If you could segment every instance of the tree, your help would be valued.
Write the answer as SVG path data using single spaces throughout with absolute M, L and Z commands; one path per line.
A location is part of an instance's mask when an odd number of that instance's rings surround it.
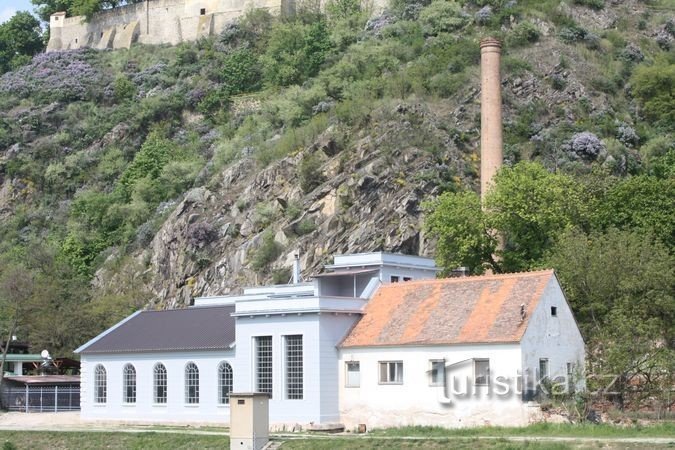
M 0 73 L 6 72 L 26 63 L 31 57 L 39 52 L 43 49 L 44 45 L 42 37 L 42 30 L 39 22 L 34 16 L 27 12 L 17 12 L 10 20 L 4 23 L 0 24 Z
M 559 173 L 551 173 L 540 164 L 529 162 L 522 162 L 511 168 L 505 167 L 497 173 L 494 179 L 494 187 L 488 194 L 485 201 L 491 227 L 500 231 L 505 241 L 502 265 L 503 271 L 515 271 L 527 269 L 540 259 L 553 244 L 560 233 L 571 226 L 584 226 L 588 219 L 588 202 L 581 184 L 569 176 Z
M 474 273 L 480 273 L 488 269 L 498 273 L 525 270 L 537 264 L 545 253 L 555 242 L 558 235 L 569 227 L 585 225 L 588 220 L 588 201 L 582 185 L 569 176 L 549 172 L 541 165 L 529 162 L 522 162 L 511 168 L 505 167 L 495 176 L 493 189 L 485 197 L 485 211 L 481 210 L 480 200 L 475 193 L 445 193 L 437 200 L 428 204 L 427 229 L 431 236 L 438 239 L 437 252 L 439 265 L 447 272 L 459 266 L 466 266 Z M 497 234 L 504 239 L 504 250 L 497 250 Z
M 585 233 L 577 229 L 564 232 L 541 265 L 555 269 L 587 342 L 590 368 L 595 374 L 608 375 L 596 388 L 605 388 L 610 381 L 614 385 L 608 389 L 619 393 L 617 399 L 621 407 L 631 390 L 638 401 L 645 397 L 665 392 L 672 386 L 673 362 L 675 358 L 675 330 L 672 325 L 675 321 L 675 258 L 662 243 L 643 232 L 637 231 L 610 229 L 605 232 Z
M 675 245 L 675 177 L 665 178 L 660 179 L 655 177 L 643 175 L 617 181 L 610 186 L 607 190 L 595 203 L 593 218 L 595 228 L 602 229 L 613 227 L 624 229 L 640 229 L 653 234 L 672 249 Z
M 0 362 L 0 389 L 4 375 L 4 368 L 10 343 L 19 326 L 24 323 L 29 300 L 33 292 L 33 274 L 21 265 L 10 265 L 4 271 L 0 279 L 0 322 L 3 326 L 4 332 L 1 336 L 6 338 L 3 343 L 3 350 Z
M 426 220 L 425 225 L 427 232 L 438 239 L 436 258 L 438 265 L 443 268 L 446 275 L 456 267 L 464 266 L 469 267 L 472 273 L 481 273 L 487 269 L 494 269 L 498 267 L 498 263 L 494 257 L 498 242 L 495 233 L 490 231 L 488 223 L 488 217 L 482 210 L 479 196 L 472 192 L 446 193 L 435 200 L 424 205 L 429 214 Z

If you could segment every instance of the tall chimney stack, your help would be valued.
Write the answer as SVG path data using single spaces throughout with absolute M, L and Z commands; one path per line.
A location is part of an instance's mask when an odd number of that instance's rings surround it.
M 500 72 L 501 42 L 494 38 L 486 38 L 480 41 L 481 57 L 481 200 L 484 201 L 494 176 L 501 166 L 503 158 L 502 117 L 501 79 Z

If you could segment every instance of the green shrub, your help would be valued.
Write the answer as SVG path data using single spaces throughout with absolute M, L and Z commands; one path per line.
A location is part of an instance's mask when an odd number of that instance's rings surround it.
M 205 97 L 198 103 L 197 108 L 198 111 L 204 114 L 213 114 L 227 108 L 230 102 L 230 91 L 225 87 L 214 89 L 207 93 Z
M 320 169 L 322 162 L 319 156 L 315 153 L 304 157 L 300 163 L 298 171 L 299 173 L 300 186 L 304 193 L 308 193 L 325 181 L 325 177 Z
M 222 63 L 222 80 L 230 94 L 234 95 L 259 89 L 260 75 L 257 59 L 253 52 L 247 48 L 243 48 L 234 51 L 226 56 Z
M 633 96 L 639 100 L 643 107 L 643 113 L 650 120 L 654 121 L 656 125 L 671 130 L 675 130 L 675 65 L 670 61 L 664 59 L 651 66 L 642 65 L 637 68 L 631 78 L 632 92 Z
M 252 252 L 252 255 L 250 259 L 252 268 L 257 272 L 266 271 L 267 267 L 281 254 L 282 246 L 275 241 L 273 232 L 270 230 L 266 230 L 262 236 L 262 242 L 260 246 Z
M 316 223 L 311 219 L 307 218 L 300 221 L 295 230 L 299 236 L 302 236 L 313 232 L 317 227 Z
M 283 86 L 300 83 L 305 79 L 316 74 L 328 55 L 331 48 L 330 36 L 325 21 L 321 20 L 308 25 L 299 21 L 288 23 L 278 23 L 271 32 L 270 37 L 265 53 L 260 57 L 264 80 L 272 85 Z
M 119 102 L 132 99 L 136 94 L 136 86 L 126 76 L 122 75 L 117 77 L 114 83 L 114 94 L 115 100 Z
M 198 55 L 195 49 L 189 44 L 184 43 L 179 45 L 176 49 L 176 64 L 179 66 L 185 66 L 196 63 L 198 58 Z
M 540 38 L 540 33 L 537 27 L 527 20 L 518 24 L 509 35 L 507 39 L 509 45 L 514 46 L 521 46 L 536 42 Z
M 596 10 L 600 10 L 604 8 L 605 4 L 604 0 L 573 0 L 573 3 L 577 5 L 581 5 Z
M 461 5 L 454 1 L 439 0 L 435 0 L 421 11 L 419 16 L 419 20 L 423 27 L 427 35 L 436 35 L 442 32 L 449 32 L 456 31 L 464 27 L 471 21 L 471 17 L 462 11 Z

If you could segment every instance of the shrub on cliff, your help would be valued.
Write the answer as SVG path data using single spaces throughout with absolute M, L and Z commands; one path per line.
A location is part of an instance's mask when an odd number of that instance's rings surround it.
M 100 95 L 100 87 L 106 84 L 106 77 L 101 71 L 90 64 L 90 59 L 95 58 L 96 50 L 83 49 L 41 54 L 37 55 L 31 62 L 15 71 L 3 75 L 0 79 L 0 93 L 16 95 L 20 97 L 30 97 L 39 102 L 89 100 L 93 99 Z
M 299 21 L 288 23 L 280 23 L 275 26 L 270 35 L 267 49 L 260 59 L 265 81 L 272 85 L 283 86 L 300 83 L 307 78 L 316 74 L 328 55 L 331 48 L 330 34 L 324 21 L 320 20 L 311 24 L 305 24 Z

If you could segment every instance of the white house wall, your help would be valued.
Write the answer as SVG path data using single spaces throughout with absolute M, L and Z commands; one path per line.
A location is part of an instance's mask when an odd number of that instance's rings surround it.
M 560 376 L 567 377 L 567 363 L 575 364 L 575 381 L 578 390 L 584 387 L 582 374 L 584 369 L 585 353 L 584 342 L 570 308 L 555 277 L 552 277 L 545 289 L 542 298 L 529 321 L 528 327 L 521 341 L 522 349 L 522 363 L 526 377 L 534 383 L 539 379 L 539 359 L 548 359 L 550 379 Z M 557 316 L 553 317 L 551 313 L 551 307 L 557 307 Z
M 386 427 L 412 425 L 434 425 L 446 427 L 460 427 L 490 425 L 514 426 L 527 424 L 535 410 L 522 402 L 517 379 L 520 372 L 521 352 L 518 344 L 475 344 L 477 345 L 346 348 L 340 350 L 339 367 L 340 408 L 341 420 L 349 429 L 365 423 L 368 429 Z M 380 384 L 378 371 L 379 361 L 403 361 L 403 384 Z M 484 358 L 489 359 L 492 382 L 490 388 L 473 385 L 473 358 Z M 463 363 L 448 370 L 446 386 L 430 386 L 430 360 L 444 359 L 446 364 Z M 360 388 L 345 387 L 346 361 L 360 361 Z M 510 383 L 509 394 L 496 395 L 505 391 L 506 387 L 496 387 L 495 377 L 508 377 Z M 456 393 L 469 392 L 468 396 L 454 395 L 450 389 L 451 379 L 454 375 Z
M 269 403 L 270 423 L 275 425 L 300 423 L 305 424 L 338 421 L 337 366 L 337 354 L 336 345 L 344 336 L 359 316 L 355 315 L 326 313 L 296 314 L 291 313 L 284 315 L 237 317 L 236 349 L 237 357 L 233 370 L 239 375 L 234 377 L 234 392 L 256 392 L 254 354 L 254 337 L 259 336 L 272 336 L 273 356 L 273 396 Z M 285 388 L 285 358 L 284 339 L 285 335 L 303 335 L 303 399 L 287 399 Z
M 166 352 L 110 355 L 83 354 L 81 360 L 81 416 L 83 420 L 112 420 L 134 422 L 210 422 L 225 425 L 229 424 L 229 405 L 218 405 L 218 365 L 223 361 L 229 362 L 233 369 L 233 377 L 236 381 L 239 375 L 234 367 L 234 351 Z M 185 365 L 189 362 L 194 362 L 199 368 L 200 396 L 198 405 L 185 403 Z M 153 375 L 154 365 L 159 362 L 165 365 L 167 372 L 167 404 L 155 404 L 153 394 Z M 127 404 L 123 402 L 123 367 L 128 363 L 133 364 L 136 370 L 137 387 L 135 404 Z M 105 367 L 107 374 L 107 403 L 94 403 L 94 369 L 99 362 Z

